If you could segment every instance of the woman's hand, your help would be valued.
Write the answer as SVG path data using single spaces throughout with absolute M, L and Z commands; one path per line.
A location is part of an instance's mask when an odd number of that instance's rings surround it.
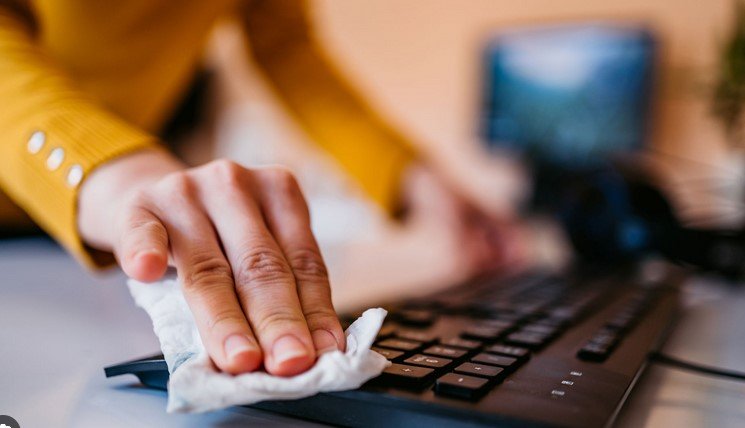
M 414 164 L 407 169 L 403 181 L 403 196 L 406 213 L 405 221 L 413 228 L 423 230 L 429 235 L 430 245 L 440 244 L 443 253 L 439 267 L 451 282 L 459 282 L 487 272 L 508 268 L 518 268 L 523 262 L 523 250 L 518 228 L 516 228 L 509 217 L 496 218 L 483 210 L 467 196 L 459 193 L 429 168 L 419 164 Z
M 141 281 L 154 281 L 164 275 L 169 261 L 176 267 L 185 297 L 192 311 L 203 342 L 212 360 L 221 370 L 235 374 L 256 370 L 263 364 L 269 373 L 285 376 L 297 374 L 312 366 L 318 354 L 329 349 L 345 349 L 345 337 L 332 305 L 326 268 L 311 230 L 308 210 L 301 191 L 291 173 L 281 168 L 247 169 L 229 161 L 218 160 L 196 168 L 187 168 L 164 152 L 148 151 L 130 155 L 101 166 L 84 182 L 79 201 L 79 229 L 85 241 L 94 248 L 114 252 L 123 270 L 130 276 Z

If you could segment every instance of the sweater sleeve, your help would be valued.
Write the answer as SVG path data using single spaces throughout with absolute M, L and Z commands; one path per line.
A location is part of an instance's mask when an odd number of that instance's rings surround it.
M 112 158 L 156 144 L 155 138 L 131 126 L 84 96 L 64 74 L 63 70 L 46 57 L 36 42 L 32 15 L 26 11 L 21 13 L 17 2 L 0 0 L 0 188 L 36 222 L 78 259 L 89 266 L 101 266 L 113 262 L 113 256 L 94 251 L 85 246 L 77 230 L 76 219 L 77 196 L 80 185 L 93 169 Z
M 334 156 L 372 198 L 391 214 L 397 209 L 401 173 L 414 156 L 411 146 L 403 136 L 372 110 L 350 83 L 342 76 L 314 37 L 308 14 L 308 4 L 303 0 L 260 0 L 249 2 L 241 14 L 254 58 L 279 96 L 313 140 Z

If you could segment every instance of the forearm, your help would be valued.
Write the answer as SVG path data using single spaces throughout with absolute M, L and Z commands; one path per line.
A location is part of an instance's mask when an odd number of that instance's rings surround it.
M 313 36 L 304 0 L 253 2 L 251 8 L 243 14 L 251 48 L 255 60 L 290 111 L 313 139 L 338 160 L 372 198 L 390 212 L 398 208 L 401 175 L 416 154 L 407 139 L 370 107 L 359 93 L 340 73 Z

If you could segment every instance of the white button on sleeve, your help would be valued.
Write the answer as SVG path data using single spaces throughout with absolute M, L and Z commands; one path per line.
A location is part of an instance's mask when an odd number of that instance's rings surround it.
M 41 131 L 35 131 L 30 137 L 27 143 L 27 149 L 31 154 L 35 154 L 39 153 L 44 146 L 46 139 L 46 134 Z
M 72 187 L 76 187 L 82 180 L 84 174 L 81 166 L 76 164 L 72 166 L 68 171 L 66 179 L 68 186 Z
M 65 153 L 62 148 L 56 148 L 51 151 L 46 161 L 46 165 L 48 169 L 53 171 L 59 168 L 64 161 Z

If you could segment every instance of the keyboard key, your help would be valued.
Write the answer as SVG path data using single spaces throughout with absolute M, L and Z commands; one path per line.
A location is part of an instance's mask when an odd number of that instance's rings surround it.
M 583 360 L 589 361 L 600 362 L 604 361 L 609 356 L 610 352 L 610 348 L 606 346 L 588 343 L 581 348 L 577 353 L 577 357 Z
M 482 345 L 480 341 L 470 340 L 457 337 L 446 338 L 439 342 L 443 345 L 461 348 L 469 350 L 473 350 L 478 348 Z
M 421 352 L 425 353 L 424 354 L 436 356 L 453 359 L 457 359 L 462 357 L 467 354 L 468 350 L 444 346 L 436 345 L 428 348 Z
M 519 346 L 531 349 L 537 349 L 545 345 L 549 341 L 550 337 L 543 334 L 526 332 L 516 332 L 509 335 L 505 338 L 505 342 L 510 344 Z
M 461 337 L 468 339 L 473 339 L 483 341 L 494 341 L 500 338 L 507 329 L 493 327 L 481 326 L 469 326 L 461 333 Z
M 387 348 L 402 351 L 404 352 L 408 351 L 412 351 L 421 347 L 423 343 L 408 340 L 393 338 L 388 339 L 384 340 L 377 343 L 377 347 Z
M 597 333 L 590 338 L 590 342 L 597 345 L 602 345 L 608 347 L 613 347 L 618 343 L 619 339 L 617 335 L 601 332 Z
M 489 327 L 493 328 L 508 329 L 515 327 L 515 322 L 502 319 L 492 319 L 490 320 L 485 320 L 478 323 L 478 326 Z
M 433 334 L 420 331 L 411 330 L 405 329 L 399 329 L 393 334 L 398 338 L 425 343 L 432 343 L 437 340 L 437 336 Z
M 472 400 L 479 398 L 488 390 L 489 380 L 482 378 L 452 373 L 449 373 L 437 379 L 435 386 L 435 394 L 462 398 Z
M 501 321 L 506 322 L 515 323 L 520 321 L 526 317 L 527 315 L 510 312 L 493 312 L 489 314 L 489 318 L 490 318 L 496 321 Z
M 404 363 L 415 365 L 423 366 L 437 369 L 438 368 L 442 368 L 452 363 L 452 360 L 446 358 L 430 356 L 428 355 L 417 354 L 405 360 Z
M 620 316 L 616 316 L 606 323 L 605 327 L 616 331 L 622 333 L 628 330 L 631 326 L 633 322 L 633 317 L 629 316 L 622 315 Z
M 571 324 L 570 320 L 560 318 L 552 317 L 543 317 L 545 318 L 540 318 L 531 322 L 531 324 L 536 325 L 542 325 L 556 328 L 558 332 L 559 331 L 566 328 L 567 326 Z
M 393 360 L 400 357 L 400 356 L 404 355 L 404 352 L 394 350 L 390 349 L 386 349 L 377 347 L 372 347 L 371 349 L 376 352 L 382 355 L 387 359 L 389 360 Z
M 395 363 L 385 369 L 379 379 L 387 385 L 404 388 L 420 388 L 430 382 L 434 374 L 434 370 L 430 368 L 399 364 Z
M 505 373 L 505 369 L 501 367 L 492 366 L 467 362 L 460 365 L 454 369 L 454 372 L 469 375 L 489 378 L 490 379 L 501 379 Z
M 384 324 L 379 331 L 377 337 L 378 341 L 392 336 L 397 328 L 398 327 L 392 324 Z
M 510 369 L 514 369 L 519 364 L 516 358 L 493 354 L 485 353 L 480 353 L 473 357 L 472 362 L 494 365 Z
M 530 355 L 529 349 L 513 346 L 509 346 L 500 344 L 496 344 L 490 346 L 485 349 L 486 352 L 496 354 L 508 356 L 515 358 L 521 361 L 524 361 L 528 359 Z
M 411 309 L 409 310 L 402 310 L 394 314 L 395 318 L 400 324 L 419 327 L 427 327 L 433 324 L 436 319 L 436 314 L 433 312 L 425 310 L 417 310 Z
M 558 328 L 553 326 L 538 324 L 532 324 L 532 323 L 523 326 L 520 330 L 524 332 L 535 333 L 542 334 L 548 336 L 555 336 L 558 332 Z

